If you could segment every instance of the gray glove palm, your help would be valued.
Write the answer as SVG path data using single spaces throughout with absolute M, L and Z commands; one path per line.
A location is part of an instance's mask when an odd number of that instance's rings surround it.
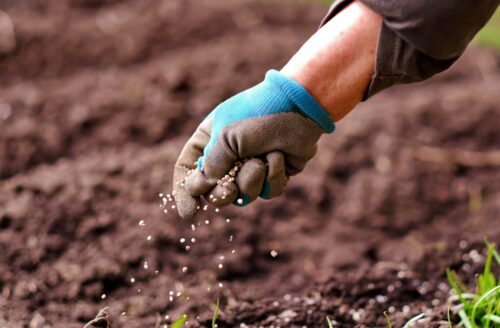
M 317 143 L 322 133 L 331 133 L 334 129 L 334 124 L 323 109 L 301 85 L 276 71 L 272 70 L 267 73 L 263 82 L 223 102 L 203 121 L 186 144 L 176 163 L 174 173 L 174 195 L 180 217 L 192 219 L 200 208 L 200 197 L 204 196 L 209 202 L 218 206 L 223 206 L 234 202 L 238 205 L 246 205 L 259 197 L 269 199 L 280 195 L 290 176 L 300 173 L 306 164 L 316 153 Z M 244 162 L 235 168 L 235 163 Z

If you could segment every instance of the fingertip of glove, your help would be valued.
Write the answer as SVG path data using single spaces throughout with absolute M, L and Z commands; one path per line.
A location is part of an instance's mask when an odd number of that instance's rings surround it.
M 199 209 L 199 203 L 195 198 L 191 197 L 181 197 L 176 199 L 177 208 L 179 216 L 183 219 L 191 219 L 195 217 Z
M 185 182 L 185 188 L 187 192 L 192 196 L 200 196 L 208 192 L 213 188 L 217 181 L 212 181 L 212 179 L 208 179 L 203 173 L 200 169 L 195 169 L 190 175 L 186 177 Z
M 267 178 L 264 182 L 262 190 L 259 196 L 259 197 L 263 199 L 268 200 L 271 198 L 270 195 L 271 185 L 268 179 Z
M 234 182 L 228 182 L 224 184 L 217 184 L 205 197 L 210 203 L 216 206 L 225 206 L 230 204 L 234 202 L 238 195 L 238 188 Z

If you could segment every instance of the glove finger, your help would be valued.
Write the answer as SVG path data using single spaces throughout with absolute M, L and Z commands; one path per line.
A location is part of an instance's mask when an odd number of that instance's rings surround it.
M 238 201 L 235 202 L 235 205 L 239 206 L 243 206 L 247 205 L 253 201 L 258 197 L 262 190 L 266 174 L 267 169 L 265 164 L 261 159 L 254 158 L 245 162 L 241 168 L 236 178 L 236 183 L 238 186 L 239 192 L 239 196 Z
M 194 197 L 185 189 L 186 178 L 194 174 L 196 167 L 196 161 L 201 155 L 210 137 L 210 131 L 211 123 L 204 121 L 185 145 L 179 157 L 176 162 L 174 169 L 173 182 L 173 193 L 175 200 L 177 209 L 180 216 L 185 219 L 190 219 L 194 217 L 200 208 L 200 201 L 199 197 Z
M 268 167 L 267 169 L 267 173 L 262 190 L 259 196 L 264 199 L 270 199 L 276 197 L 280 195 L 287 184 L 289 179 L 286 175 L 286 171 L 285 158 L 283 153 L 279 151 L 274 151 L 267 154 L 266 157 Z
M 223 178 L 229 172 L 234 169 L 235 165 L 238 160 L 238 154 L 233 149 L 235 145 L 230 142 L 229 141 L 225 133 L 221 133 L 218 137 L 211 136 L 217 140 L 215 141 L 211 139 L 204 151 L 204 156 L 200 157 L 198 163 L 198 167 L 201 168 L 206 178 L 213 182 Z
M 197 167 L 190 175 L 186 177 L 185 182 L 185 188 L 188 193 L 192 196 L 200 196 L 205 194 L 215 187 L 217 180 L 209 178 Z
M 228 205 L 235 201 L 239 193 L 238 188 L 235 182 L 231 181 L 219 181 L 215 187 L 208 193 L 204 195 L 208 202 L 216 206 L 220 207 Z

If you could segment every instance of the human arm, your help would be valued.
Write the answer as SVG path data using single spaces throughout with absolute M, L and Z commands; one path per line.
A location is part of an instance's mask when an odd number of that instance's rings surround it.
M 334 122 L 342 118 L 361 100 L 373 73 L 375 50 L 381 18 L 359 2 L 355 2 L 312 36 L 281 71 L 269 71 L 263 82 L 223 102 L 202 122 L 181 153 L 175 167 L 174 178 L 174 192 L 179 214 L 185 218 L 192 218 L 200 208 L 201 196 L 216 206 L 223 206 L 228 204 L 245 205 L 259 197 L 269 199 L 280 195 L 290 176 L 300 173 L 317 150 L 316 144 L 322 134 L 333 132 Z M 245 161 L 238 169 L 238 174 L 227 175 L 238 161 Z
M 374 73 L 364 96 L 364 100 L 393 85 L 404 83 L 412 83 L 424 80 L 449 68 L 461 55 L 476 34 L 488 21 L 500 4 L 500 0 L 442 0 L 438 1 L 432 0 L 407 1 L 395 0 L 356 0 L 362 2 L 383 18 L 383 22 L 380 31 L 376 53 Z M 320 25 L 324 25 L 341 13 L 355 0 L 336 0 Z
M 422 80 L 449 66 L 456 58 L 434 58 L 413 47 L 382 22 L 382 16 L 361 2 L 345 0 L 339 2 L 343 7 L 334 7 L 333 15 L 318 32 L 314 34 L 280 72 L 270 72 L 260 84 L 233 97 L 218 106 L 202 123 L 185 147 L 176 165 L 174 177 L 174 192 L 180 215 L 185 218 L 193 217 L 199 208 L 201 197 L 218 206 L 230 204 L 238 197 L 242 202 L 236 204 L 245 205 L 259 197 L 267 199 L 280 195 L 289 177 L 301 172 L 307 162 L 314 156 L 317 141 L 322 134 L 333 132 L 333 125 L 355 107 L 358 102 L 393 84 Z M 225 181 L 224 176 L 232 168 L 234 163 L 250 158 L 236 174 L 230 174 Z M 471 24 L 472 31 L 476 25 Z

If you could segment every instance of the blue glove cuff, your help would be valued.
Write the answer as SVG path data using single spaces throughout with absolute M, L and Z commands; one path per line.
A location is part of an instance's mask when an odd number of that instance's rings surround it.
M 328 133 L 335 131 L 335 125 L 327 113 L 302 85 L 290 78 L 275 70 L 269 70 L 266 74 L 265 79 L 283 91 L 293 102 L 300 110 L 303 115 L 313 120 L 324 129 Z

